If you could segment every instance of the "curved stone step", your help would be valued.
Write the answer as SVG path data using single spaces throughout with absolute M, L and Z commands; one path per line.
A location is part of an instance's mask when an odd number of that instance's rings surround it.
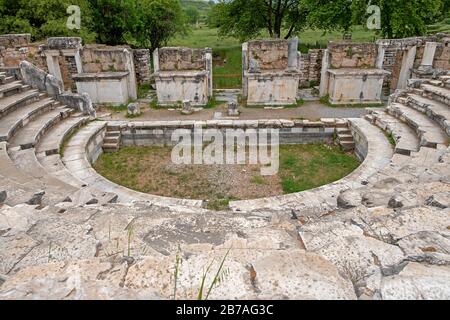
M 433 85 L 429 84 L 423 84 L 422 83 L 421 88 L 424 92 L 426 94 L 430 96 L 434 99 L 446 104 L 446 105 L 450 105 L 450 89 Z
M 8 76 L 6 72 L 2 72 L 1 74 L 0 72 L 0 84 L 5 84 L 10 83 L 16 81 L 15 77 L 11 76 Z
M 420 95 L 412 94 L 408 94 L 407 99 L 408 106 L 410 106 L 424 113 L 433 120 L 437 122 L 446 132 L 450 137 L 450 106 L 438 101 L 427 98 Z
M 0 87 L 0 98 L 3 97 L 4 97 L 20 92 L 20 90 L 24 87 L 25 89 L 29 87 L 28 86 L 24 86 L 21 81 L 20 81 L 9 82 L 11 83 L 1 84 Z
M 64 182 L 76 188 L 82 188 L 86 186 L 86 183 L 80 180 L 71 173 L 64 165 L 59 154 L 54 154 L 46 156 L 45 153 L 42 153 L 37 155 L 38 160 L 47 173 Z
M 39 116 L 20 130 L 17 133 L 11 140 L 10 143 L 11 148 L 15 147 L 19 147 L 23 149 L 32 148 L 37 144 L 42 136 L 51 128 L 62 120 L 70 116 L 75 110 L 69 108 L 63 107 L 59 107 L 51 111 L 43 114 Z
M 91 188 L 107 192 L 117 194 L 119 202 L 127 202 L 140 201 L 149 202 L 166 207 L 201 207 L 204 201 L 198 200 L 179 199 L 157 196 L 138 192 L 116 184 L 99 175 L 92 167 L 90 162 L 92 158 L 101 153 L 101 148 L 103 140 L 103 136 L 101 132 L 106 131 L 106 122 L 98 122 L 92 122 L 78 131 L 76 135 L 69 140 L 64 150 L 63 163 L 73 176 L 84 182 Z M 90 150 L 88 154 L 87 150 Z
M 29 104 L 36 101 L 41 97 L 45 96 L 45 94 L 41 94 L 36 90 L 28 90 L 11 96 L 0 98 L 0 118 L 22 106 Z
M 36 157 L 35 150 L 32 148 L 24 150 L 17 148 L 9 148 L 9 154 L 12 161 L 17 168 L 28 175 L 41 182 L 44 186 L 44 190 L 48 193 L 54 193 L 58 194 L 62 196 L 68 194 L 78 191 L 76 190 L 78 189 L 48 174 L 39 162 Z
M 46 155 L 51 155 L 59 153 L 61 147 L 65 139 L 71 135 L 74 131 L 86 124 L 90 117 L 70 117 L 58 123 L 51 128 L 40 140 L 37 144 L 35 148 L 38 155 L 42 153 Z
M 388 113 L 407 123 L 409 126 L 415 130 L 419 137 L 421 142 L 421 146 L 433 148 L 437 148 L 438 144 L 448 145 L 448 137 L 444 131 L 440 128 L 438 124 L 429 118 L 421 112 L 409 107 L 399 103 L 393 103 L 385 109 L 389 112 Z
M 20 108 L 8 114 L 0 119 L 0 141 L 5 141 L 11 139 L 17 131 L 27 124 L 30 121 L 35 118 L 39 115 L 59 105 L 59 102 L 55 102 L 52 98 L 47 98 L 34 102 L 26 106 Z
M 392 136 L 396 143 L 395 149 L 395 153 L 401 154 L 409 156 L 413 152 L 420 150 L 420 141 L 415 131 L 406 124 L 402 122 L 396 118 L 388 114 L 384 111 L 375 111 L 371 114 L 374 120 L 374 124 L 383 130 L 392 135 Z
M 30 182 L 33 182 L 33 178 L 28 175 L 24 173 L 15 166 L 8 153 L 8 142 L 0 142 L 0 175 L 1 175 L 19 184 L 24 185 Z

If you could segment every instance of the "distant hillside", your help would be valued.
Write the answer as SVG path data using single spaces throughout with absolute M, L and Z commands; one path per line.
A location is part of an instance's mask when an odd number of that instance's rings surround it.
M 183 8 L 191 7 L 195 7 L 199 12 L 200 14 L 201 20 L 203 20 L 207 17 L 212 5 L 210 1 L 202 0 L 181 0 L 181 5 L 182 3 Z

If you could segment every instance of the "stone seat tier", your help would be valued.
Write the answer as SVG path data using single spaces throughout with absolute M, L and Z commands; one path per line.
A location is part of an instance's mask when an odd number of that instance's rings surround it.
M 385 109 L 390 113 L 390 114 L 407 123 L 411 128 L 415 130 L 418 135 L 420 139 L 420 145 L 427 147 L 436 148 L 440 144 L 448 145 L 448 137 L 444 131 L 438 126 L 438 124 L 429 118 L 421 112 L 409 107 L 399 103 L 393 103 Z
M 22 150 L 10 150 L 7 142 L 0 142 L 0 176 L 2 188 L 6 190 L 8 194 L 8 203 L 13 205 L 23 203 L 29 200 L 34 193 L 41 191 L 45 191 L 43 204 L 53 204 L 61 202 L 66 196 L 73 193 L 75 189 L 70 189 L 64 184 L 52 177 L 44 175 L 45 171 L 37 164 L 33 149 L 23 150 L 27 153 L 20 153 Z M 14 161 L 11 157 L 10 151 L 13 155 Z M 30 176 L 30 170 L 34 174 Z
M 62 181 L 51 175 L 49 175 L 39 162 L 36 157 L 35 150 L 32 148 L 24 150 L 20 150 L 19 148 L 9 149 L 9 154 L 12 161 L 18 169 L 35 179 L 41 182 L 46 193 L 56 193 L 62 195 L 60 196 L 68 195 L 77 191 L 78 189 Z M 62 201 L 63 198 L 59 199 Z
M 383 110 L 378 111 L 374 111 L 371 115 L 373 116 L 374 122 L 378 127 L 392 135 L 392 136 L 396 143 L 395 149 L 395 153 L 406 155 L 410 155 L 414 151 L 418 151 L 420 147 L 420 142 L 418 137 L 414 130 L 412 129 L 406 124 L 400 121 L 396 118 L 390 115 Z
M 428 95 L 432 96 L 432 98 L 446 104 L 446 105 L 450 105 L 450 89 L 433 85 L 429 84 L 421 84 L 421 89 Z
M 64 150 L 64 154 L 62 159 L 64 164 L 73 176 L 82 181 L 91 188 L 118 195 L 118 202 L 124 202 L 143 201 L 153 203 L 164 207 L 181 208 L 185 208 L 189 207 L 197 209 L 202 206 L 202 201 L 198 200 L 178 199 L 156 196 L 135 191 L 116 184 L 108 180 L 99 174 L 92 168 L 91 164 L 88 160 L 87 150 L 91 148 L 97 148 L 88 146 L 91 141 L 95 139 L 98 149 L 101 149 L 102 139 L 99 139 L 98 134 L 106 129 L 106 122 L 92 122 L 77 132 L 68 142 Z
M 412 94 L 408 94 L 407 101 L 408 105 L 422 112 L 427 114 L 430 118 L 438 123 L 446 132 L 450 137 L 450 106 L 438 101 L 427 98 L 420 95 Z
M 18 108 L 31 103 L 38 100 L 39 98 L 44 96 L 44 94 L 40 94 L 37 90 L 28 90 L 11 96 L 0 98 L 0 119 L 8 113 L 13 111 Z
M 16 167 L 12 161 L 8 153 L 8 146 L 7 142 L 0 142 L 0 175 L 7 178 L 12 181 L 21 185 L 25 185 L 33 181 L 34 179 L 23 172 Z
M 36 152 L 39 156 L 39 154 L 50 155 L 59 153 L 61 147 L 65 139 L 70 136 L 73 132 L 84 125 L 89 119 L 89 117 L 71 117 L 58 123 L 53 127 L 41 138 L 39 142 L 36 146 Z
M 442 87 L 450 88 L 450 75 L 443 75 L 445 76 L 440 76 L 439 79 L 440 79 L 442 83 Z
M 0 84 L 5 84 L 13 82 L 17 79 L 13 78 L 15 77 L 9 76 L 5 73 L 3 72 L 4 73 L 0 73 Z
M 28 88 L 28 87 L 23 85 L 21 81 L 16 81 L 9 83 L 0 85 L 0 97 L 5 96 L 9 93 L 12 92 L 16 92 L 23 88 L 23 87 Z
M 80 180 L 71 173 L 64 165 L 59 154 L 55 154 L 47 156 L 43 153 L 37 155 L 38 161 L 48 174 L 53 176 L 58 179 L 76 188 L 82 188 L 86 186 L 86 183 Z
M 17 147 L 19 146 L 23 149 L 31 148 L 35 146 L 39 141 L 43 134 L 49 130 L 50 128 L 69 116 L 74 112 L 74 109 L 63 107 L 59 107 L 55 109 L 41 115 L 25 126 L 11 139 L 10 143 L 11 147 Z
M 3 117 L 0 121 L 0 141 L 4 141 L 8 140 L 21 128 L 34 118 L 40 114 L 49 110 L 57 106 L 59 104 L 50 98 L 46 98 L 41 100 L 34 102 L 26 106 L 20 108 Z

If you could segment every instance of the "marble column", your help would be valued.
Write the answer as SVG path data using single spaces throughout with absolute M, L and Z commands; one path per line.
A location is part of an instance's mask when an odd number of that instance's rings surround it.
M 411 78 L 412 68 L 413 68 L 416 54 L 417 48 L 415 45 L 408 50 L 404 53 L 402 62 L 402 66 L 399 77 L 397 85 L 397 89 L 406 89 L 407 85 L 407 81 Z
M 330 62 L 329 51 L 330 50 L 326 49 L 323 56 L 320 83 L 319 94 L 321 97 L 325 96 L 328 92 L 328 85 L 329 79 L 328 70 L 330 66 Z
M 425 46 L 422 61 L 419 70 L 426 71 L 432 69 L 433 65 L 434 58 L 437 46 L 437 42 L 426 42 Z

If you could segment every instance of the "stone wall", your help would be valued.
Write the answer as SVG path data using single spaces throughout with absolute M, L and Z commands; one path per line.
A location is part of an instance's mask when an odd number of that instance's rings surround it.
M 297 100 L 299 84 L 302 70 L 308 70 L 308 76 L 304 71 L 303 78 L 309 77 L 310 62 L 309 59 L 301 59 L 298 50 L 298 38 L 294 38 L 289 40 L 255 40 L 242 44 L 243 95 L 246 99 L 247 105 L 290 105 L 295 104 Z
M 85 94 L 75 94 L 68 92 L 63 92 L 63 84 L 54 76 L 26 61 L 22 61 L 20 64 L 20 69 L 22 80 L 33 88 L 45 92 L 65 105 L 81 112 L 86 115 L 96 118 L 96 113 L 89 95 Z
M 333 143 L 333 139 L 335 128 L 334 126 L 320 121 L 316 122 L 305 120 L 247 120 L 237 121 L 215 120 L 203 122 L 204 121 L 191 121 L 173 121 L 131 122 L 109 123 L 109 125 L 118 126 L 122 126 L 122 146 L 149 146 L 154 145 L 167 146 L 171 146 L 178 143 L 171 140 L 172 134 L 176 129 L 190 129 L 192 136 L 195 128 L 219 129 L 223 133 L 228 129 L 242 130 L 251 129 L 273 128 L 280 129 L 279 134 L 279 138 L 280 144 L 300 144 L 323 143 Z
M 52 37 L 47 39 L 47 43 L 41 47 L 46 58 L 47 67 L 49 72 L 59 78 L 63 82 L 65 90 L 69 91 L 76 92 L 76 86 L 72 76 L 82 71 L 81 66 L 81 61 L 80 52 L 82 48 L 82 39 L 79 37 Z
M 134 49 L 133 52 L 134 61 L 136 74 L 136 79 L 138 84 L 140 85 L 147 84 L 150 82 L 151 68 L 150 55 L 150 51 L 147 49 Z
M 31 35 L 29 34 L 10 34 L 6 35 L 0 35 L 0 67 L 18 67 L 21 61 L 26 60 L 38 66 L 42 69 L 47 70 L 45 59 L 43 52 L 42 44 L 38 43 L 30 43 Z
M 450 36 L 449 38 L 442 39 L 444 40 L 437 46 L 434 61 L 434 68 L 437 69 L 450 70 Z
M 9 48 L 23 47 L 28 46 L 31 41 L 31 35 L 29 34 L 8 34 L 4 35 L 0 35 L 0 46 L 4 47 Z
M 284 70 L 288 67 L 289 45 L 288 41 L 282 40 L 258 40 L 254 41 L 250 41 L 248 44 L 248 55 L 249 59 L 256 61 L 260 70 Z
M 83 62 L 83 72 L 86 73 L 111 72 L 122 71 L 129 71 L 127 68 L 127 58 L 125 54 L 124 55 L 124 50 L 132 51 L 129 47 L 113 47 L 101 45 L 88 45 L 83 48 L 81 53 L 81 57 Z
M 29 85 L 33 88 L 38 90 L 47 92 L 51 96 L 57 96 L 63 92 L 63 85 L 58 79 L 44 71 L 38 68 L 32 64 L 26 61 L 22 61 L 20 64 L 21 73 L 23 82 Z
M 328 48 L 330 55 L 330 60 L 331 68 L 337 69 L 340 68 L 374 68 L 376 63 L 377 57 L 377 46 L 373 43 L 360 43 L 338 42 L 329 42 Z
M 207 61 L 206 54 L 212 50 L 206 48 L 204 49 L 189 48 L 179 47 L 166 47 L 158 49 L 159 65 L 158 71 L 178 71 L 205 70 Z
M 433 42 L 437 43 L 436 52 L 434 58 L 433 67 L 436 69 L 441 69 L 448 70 L 450 67 L 450 60 L 449 35 L 443 34 L 436 34 L 434 35 L 419 37 L 415 37 L 400 39 L 387 39 L 379 40 L 375 43 L 379 48 L 383 48 L 384 52 L 384 57 L 380 62 L 383 69 L 392 73 L 386 77 L 384 81 L 383 88 L 385 95 L 388 95 L 397 89 L 401 72 L 403 61 L 408 50 L 414 47 L 416 51 L 412 68 L 417 70 L 421 65 L 424 54 L 424 50 L 427 42 Z
M 300 87 L 308 87 L 312 84 L 317 85 L 320 81 L 322 65 L 322 62 L 324 51 L 323 49 L 310 49 L 308 54 L 300 54 L 299 57 L 300 84 Z

